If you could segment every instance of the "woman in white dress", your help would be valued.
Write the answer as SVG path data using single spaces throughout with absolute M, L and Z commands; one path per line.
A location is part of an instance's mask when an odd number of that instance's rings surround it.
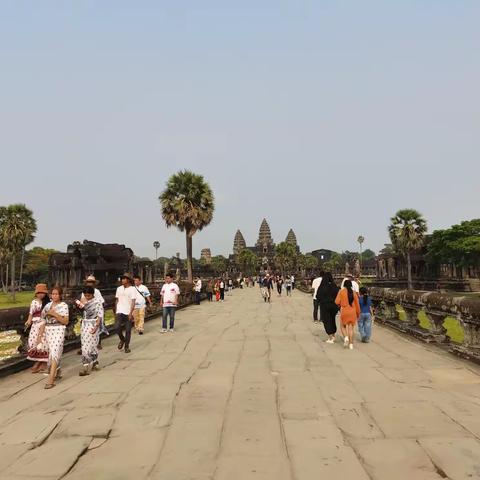
M 37 284 L 35 288 L 35 297 L 32 301 L 30 307 L 29 315 L 25 324 L 26 328 L 30 328 L 28 340 L 28 350 L 27 359 L 33 361 L 32 373 L 37 373 L 46 370 L 46 366 L 48 359 L 48 353 L 45 340 L 44 328 L 42 328 L 44 321 L 41 316 L 42 310 L 50 301 L 46 284 Z M 42 335 L 38 335 L 42 329 Z
M 51 292 L 51 302 L 45 306 L 42 312 L 42 316 L 45 320 L 45 336 L 49 354 L 48 362 L 49 374 L 45 388 L 48 389 L 55 387 L 55 379 L 61 377 L 60 368 L 60 362 L 63 350 L 66 326 L 69 320 L 69 312 L 68 305 L 62 301 L 62 289 L 59 287 L 54 287 Z

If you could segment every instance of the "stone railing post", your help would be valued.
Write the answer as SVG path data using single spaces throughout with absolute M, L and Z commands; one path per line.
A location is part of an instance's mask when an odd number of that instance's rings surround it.
M 440 342 L 449 342 L 449 337 L 447 336 L 447 332 L 443 324 L 445 320 L 446 316 L 445 314 L 431 312 L 427 309 L 425 309 L 425 313 L 430 322 L 432 335 L 434 336 L 435 341 Z

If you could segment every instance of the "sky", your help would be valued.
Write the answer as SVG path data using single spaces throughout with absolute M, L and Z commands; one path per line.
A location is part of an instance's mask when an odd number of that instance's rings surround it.
M 357 249 L 357 235 L 365 236 L 365 247 L 378 251 L 388 240 L 387 225 L 398 208 L 417 208 L 427 219 L 430 231 L 479 216 L 480 146 L 480 2 L 473 0 L 293 0 L 191 1 L 57 0 L 1 0 L 0 5 L 0 205 L 23 202 L 32 209 L 39 225 L 35 245 L 65 250 L 70 242 L 86 239 L 127 244 L 137 255 L 154 257 L 153 241 L 160 241 L 159 257 L 186 253 L 183 233 L 164 227 L 158 197 L 170 175 L 184 168 L 203 175 L 214 191 L 216 207 L 213 222 L 194 237 L 194 255 L 198 257 L 202 248 L 210 247 L 213 255 L 231 253 L 235 231 L 241 229 L 249 246 L 256 242 L 261 219 L 268 218 L 274 241 L 283 241 L 292 227 L 304 253 L 322 247 L 338 251 Z

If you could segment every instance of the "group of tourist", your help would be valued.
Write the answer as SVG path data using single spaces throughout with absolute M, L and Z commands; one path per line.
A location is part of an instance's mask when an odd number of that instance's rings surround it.
M 62 377 L 60 365 L 64 344 L 66 327 L 69 322 L 69 308 L 62 298 L 63 292 L 61 287 L 55 286 L 49 291 L 46 284 L 37 284 L 35 288 L 35 297 L 32 301 L 25 327 L 29 329 L 27 358 L 34 362 L 31 373 L 43 373 L 47 375 L 46 389 L 54 388 L 56 380 Z M 80 334 L 82 366 L 79 375 L 84 376 L 99 369 L 98 358 L 101 347 L 100 338 L 101 333 L 109 334 L 105 324 L 104 306 L 105 301 L 101 293 L 96 287 L 99 282 L 91 275 L 86 278 L 81 297 L 74 302 L 82 315 Z M 116 289 L 114 310 L 115 316 L 115 329 L 119 339 L 118 349 L 130 354 L 130 347 L 132 328 L 141 336 L 144 331 L 145 308 L 147 304 L 153 305 L 151 292 L 142 282 L 140 277 L 126 273 L 121 276 L 121 285 Z M 162 333 L 174 331 L 175 313 L 180 291 L 171 274 L 167 274 L 160 293 L 162 312 Z
M 276 286 L 278 296 L 281 296 L 284 288 L 287 297 L 292 295 L 292 291 L 295 287 L 295 275 L 285 275 L 287 276 L 279 275 L 272 275 L 267 272 L 263 278 L 259 276 L 258 284 L 259 284 L 262 297 L 266 303 L 271 303 L 272 292 Z
M 370 342 L 372 321 L 374 313 L 372 302 L 366 287 L 359 288 L 359 284 L 351 274 L 344 278 L 340 287 L 337 286 L 330 272 L 321 272 L 319 276 L 312 281 L 313 299 L 313 321 L 318 322 L 322 321 L 328 337 L 325 343 L 334 344 L 337 331 L 336 317 L 340 312 L 340 327 L 344 346 L 353 349 L 355 324 L 357 325 L 360 336 L 362 342 L 366 343 Z
M 225 302 L 225 295 L 231 295 L 233 291 L 234 286 L 234 282 L 231 278 L 227 279 L 220 278 L 213 280 L 209 280 L 206 285 L 206 289 L 207 299 L 211 303 L 215 297 L 216 302 Z M 197 290 L 197 284 L 202 281 L 197 278 L 194 289 Z M 197 304 L 200 304 L 200 294 L 199 292 Z M 199 287 L 201 289 L 201 282 Z M 198 292 L 202 291 L 200 289 Z

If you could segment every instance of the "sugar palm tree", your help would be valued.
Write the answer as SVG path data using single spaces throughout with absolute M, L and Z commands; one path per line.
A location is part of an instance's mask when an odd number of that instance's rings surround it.
M 388 229 L 391 241 L 395 250 L 403 255 L 407 261 L 407 268 L 408 290 L 413 288 L 411 268 L 411 256 L 412 252 L 419 249 L 423 244 L 425 235 L 427 231 L 427 222 L 418 211 L 411 209 L 399 210 L 391 219 L 391 223 Z
M 212 222 L 214 207 L 214 196 L 210 187 L 203 176 L 185 170 L 172 175 L 167 182 L 166 188 L 161 194 L 159 198 L 161 205 L 161 211 L 167 227 L 174 226 L 186 234 L 187 265 L 188 277 L 189 282 L 193 281 L 192 260 L 192 238 L 196 232 L 201 230 Z
M 23 204 L 14 204 L 7 207 L 3 207 L 0 211 L 0 242 L 3 248 L 11 254 L 11 268 L 10 275 L 13 300 L 15 301 L 15 268 L 17 255 L 22 251 L 22 262 L 20 272 L 23 268 L 23 259 L 25 246 L 33 241 L 36 230 L 36 223 L 32 211 Z
M 297 257 L 297 252 L 295 246 L 289 243 L 285 242 L 281 242 L 276 246 L 275 251 L 275 257 L 274 259 L 277 266 L 281 269 L 282 275 L 285 275 L 286 269 L 290 269 L 294 267 L 296 263 Z

